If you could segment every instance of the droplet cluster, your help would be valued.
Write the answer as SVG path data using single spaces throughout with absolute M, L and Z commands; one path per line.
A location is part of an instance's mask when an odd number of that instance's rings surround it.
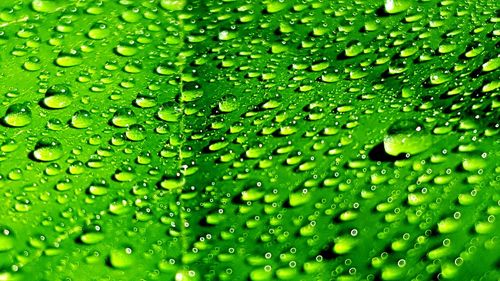
M 348 1 L 301 0 L 229 1 L 173 0 L 26 0 L 0 2 L 0 267 L 0 280 L 206 280 L 498 280 L 500 195 L 499 82 L 499 4 L 494 1 L 422 0 Z

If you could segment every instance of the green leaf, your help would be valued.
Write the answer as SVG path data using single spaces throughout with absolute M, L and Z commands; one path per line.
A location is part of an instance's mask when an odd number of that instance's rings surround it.
M 497 280 L 500 248 L 498 239 L 500 206 L 499 108 L 498 5 L 495 1 L 453 0 L 322 1 L 74 0 L 9 0 L 0 2 L 0 254 L 0 280 L 433 280 Z

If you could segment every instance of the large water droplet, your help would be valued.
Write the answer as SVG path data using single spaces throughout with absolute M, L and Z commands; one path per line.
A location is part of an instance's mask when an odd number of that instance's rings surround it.
M 63 6 L 64 2 L 60 1 L 50 0 L 33 0 L 32 3 L 32 7 L 35 11 L 43 13 L 53 13 L 59 10 Z
M 8 108 L 3 120 L 4 121 L 6 125 L 14 127 L 22 127 L 27 125 L 31 123 L 32 118 L 32 114 L 30 109 L 27 104 L 23 103 L 24 104 L 14 104 L 12 105 Z
M 412 120 L 398 120 L 389 127 L 387 134 L 384 139 L 384 148 L 387 154 L 394 156 L 396 156 L 402 153 L 416 154 L 427 150 L 432 144 L 431 136 L 425 129 L 423 125 L 416 121 Z
M 70 105 L 72 101 L 71 92 L 68 86 L 62 84 L 58 84 L 50 87 L 45 94 L 45 98 L 43 100 L 44 105 L 49 108 L 54 109 L 59 109 L 64 108 Z
M 220 111 L 224 113 L 228 113 L 233 111 L 237 109 L 238 108 L 238 104 L 236 96 L 232 95 L 233 94 L 230 94 L 223 96 L 221 100 L 218 105 Z
M 104 240 L 105 236 L 100 225 L 98 225 L 93 224 L 85 227 L 83 231 L 84 232 L 80 237 L 80 239 L 83 243 L 88 244 L 96 244 Z
M 3 252 L 8 251 L 14 248 L 15 244 L 15 242 L 12 231 L 8 228 L 3 226 L 0 226 L 0 253 Z
M 112 249 L 109 256 L 109 261 L 112 266 L 116 268 L 123 269 L 131 266 L 134 262 L 134 260 L 132 254 L 133 250 L 129 247 L 125 247 L 125 248 Z
M 162 8 L 172 11 L 178 11 L 183 9 L 187 2 L 186 0 L 161 0 L 160 4 Z
M 119 108 L 115 113 L 112 119 L 113 126 L 114 125 L 118 127 L 127 127 L 132 125 L 136 123 L 137 121 L 136 117 L 134 113 L 131 109 L 127 108 Z
M 109 34 L 110 33 L 108 29 L 107 30 L 107 26 L 105 23 L 99 22 L 100 23 L 95 23 L 91 28 L 88 33 L 88 37 L 92 39 L 98 40 L 105 39 Z
M 411 0 L 385 0 L 385 2 L 384 7 L 386 12 L 390 14 L 394 14 L 402 12 L 406 10 L 410 7 L 412 3 Z
M 35 148 L 33 152 L 33 156 L 40 161 L 53 161 L 58 159 L 63 156 L 63 151 L 62 146 L 60 142 L 54 138 L 47 137 L 40 140 L 36 143 Z
M 71 67 L 79 65 L 84 62 L 81 54 L 79 51 L 72 49 L 72 50 L 65 52 L 64 51 L 60 52 L 55 62 L 58 66 L 65 67 Z
M 177 103 L 171 102 L 167 102 L 162 105 L 159 110 L 157 114 L 160 119 L 169 122 L 177 122 L 180 115 L 181 115 L 181 110 Z
M 71 119 L 71 125 L 75 128 L 82 129 L 80 128 L 85 128 L 89 127 L 92 123 L 92 119 L 90 114 L 91 113 L 86 110 L 77 110 L 79 111 L 75 112 Z

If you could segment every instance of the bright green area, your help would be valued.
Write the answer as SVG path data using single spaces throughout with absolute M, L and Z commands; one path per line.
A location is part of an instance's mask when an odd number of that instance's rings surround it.
M 500 242 L 500 154 L 499 121 L 500 33 L 499 2 L 484 0 L 291 1 L 188 0 L 2 0 L 0 10 L 0 280 L 436 280 L 499 280 Z

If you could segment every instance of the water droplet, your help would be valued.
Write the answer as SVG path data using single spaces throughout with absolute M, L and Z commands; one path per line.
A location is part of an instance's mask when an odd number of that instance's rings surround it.
M 406 10 L 412 5 L 412 1 L 410 0 L 385 0 L 384 7 L 386 12 L 390 14 L 394 14 L 402 12 Z
M 78 110 L 78 111 L 74 113 L 71 119 L 71 123 L 72 127 L 80 129 L 89 127 L 92 123 L 92 119 L 90 114 L 91 113 L 86 110 Z
M 121 17 L 125 22 L 132 23 L 138 22 L 141 18 L 140 9 L 136 8 L 131 8 L 133 9 L 129 9 L 122 12 Z
M 334 245 L 333 250 L 335 253 L 340 255 L 349 253 L 356 245 L 356 241 L 355 239 L 348 236 L 345 236 L 341 237 L 337 237 L 334 242 Z
M 402 153 L 416 154 L 427 150 L 432 144 L 431 136 L 425 129 L 423 125 L 416 121 L 412 120 L 398 120 L 389 127 L 387 134 L 384 139 L 384 148 L 387 154 L 396 156 Z
M 58 66 L 63 67 L 71 67 L 79 65 L 83 63 L 83 59 L 82 55 L 79 51 L 72 49 L 69 51 L 64 51 L 60 52 L 55 62 Z
M 288 6 L 288 3 L 285 1 L 272 1 L 267 4 L 266 11 L 269 13 L 276 13 L 283 10 L 284 9 Z
M 114 267 L 120 269 L 124 269 L 129 267 L 133 265 L 134 261 L 133 251 L 131 247 L 125 247 L 123 248 L 112 249 L 110 252 L 109 259 L 110 264 Z
M 61 180 L 56 184 L 55 189 L 59 191 L 66 191 L 71 189 L 72 187 L 73 189 L 73 183 L 70 178 L 65 178 Z
M 3 119 L 6 125 L 13 127 L 21 127 L 26 126 L 30 124 L 32 119 L 32 114 L 30 109 L 26 103 L 21 103 L 23 104 L 14 104 L 10 106 L 9 107 Z
M 94 224 L 92 224 L 85 227 L 84 226 L 83 232 L 84 232 L 80 237 L 80 239 L 83 243 L 88 244 L 96 244 L 104 240 L 105 236 L 100 225 Z
M 220 111 L 224 113 L 228 113 L 233 111 L 237 109 L 239 105 L 238 104 L 236 96 L 232 95 L 233 94 L 229 94 L 222 97 L 221 100 L 218 105 Z
M 146 93 L 138 93 L 135 100 L 134 101 L 135 105 L 142 108 L 148 108 L 155 107 L 157 104 L 156 96 L 154 93 L 150 92 Z
M 8 251 L 14 248 L 15 244 L 14 236 L 12 232 L 9 228 L 0 225 L 0 253 Z M 0 276 L 1 278 L 1 273 Z
M 63 151 L 62 146 L 60 142 L 54 138 L 49 137 L 45 137 L 37 142 L 33 151 L 33 155 L 37 160 L 42 161 L 53 161 L 58 159 L 63 156 Z
M 126 56 L 126 57 L 135 55 L 138 51 L 135 41 L 130 40 L 132 41 L 122 42 L 116 47 L 116 51 L 119 55 Z
M 23 65 L 24 69 L 25 69 L 28 71 L 36 71 L 40 70 L 42 65 L 41 62 L 40 58 L 39 58 L 35 56 L 29 56 L 27 60 Z
M 133 167 L 129 165 L 127 165 L 119 169 L 115 172 L 114 177 L 115 179 L 121 182 L 128 182 L 132 181 L 135 177 L 135 173 Z
M 88 192 L 93 195 L 100 196 L 107 194 L 109 189 L 109 185 L 107 181 L 105 179 L 101 178 L 97 179 L 95 179 L 91 184 L 88 189 Z
M 92 26 L 88 33 L 89 38 L 93 39 L 98 40 L 104 39 L 109 36 L 110 32 L 107 28 L 107 26 L 106 24 L 102 22 L 98 22 L 93 25 Z
M 187 2 L 187 0 L 161 0 L 160 3 L 161 7 L 167 10 L 172 11 L 178 11 L 183 9 Z
M 181 115 L 181 110 L 177 103 L 171 102 L 167 102 L 162 105 L 159 110 L 157 114 L 160 119 L 169 122 L 177 122 L 180 115 Z
M 448 71 L 444 71 L 445 70 L 441 71 L 435 72 L 434 73 L 430 75 L 430 83 L 433 85 L 437 85 L 442 84 L 450 80 L 451 78 Z
M 500 66 L 500 57 L 498 57 L 489 60 L 482 65 L 482 70 L 486 72 L 489 72 L 498 69 Z
M 51 0 L 33 0 L 32 3 L 32 7 L 35 11 L 43 13 L 53 13 L 59 10 L 60 10 L 64 3 L 63 1 Z
M 346 48 L 345 51 L 345 55 L 348 57 L 353 57 L 363 52 L 364 48 L 364 47 L 360 41 L 356 40 L 355 40 L 348 43 Z
M 113 125 L 117 126 L 118 127 L 127 127 L 137 123 L 137 120 L 134 112 L 129 108 L 120 108 L 115 112 L 113 117 L 112 120 Z
M 45 98 L 42 100 L 45 106 L 51 109 L 61 109 L 66 107 L 70 105 L 72 101 L 71 91 L 68 86 L 62 84 L 58 84 L 50 87 L 45 94 Z

